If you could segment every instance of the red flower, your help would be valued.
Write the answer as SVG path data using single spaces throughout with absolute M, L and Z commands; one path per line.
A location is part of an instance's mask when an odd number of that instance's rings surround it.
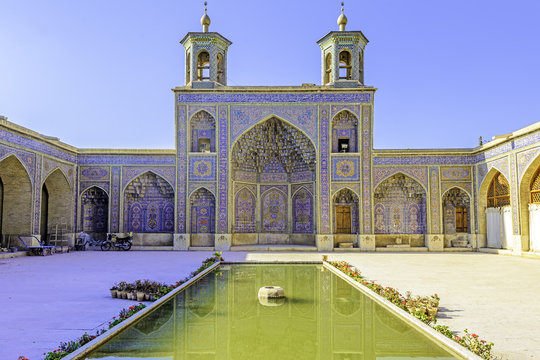
M 476 338 L 480 337 L 476 334 L 471 334 L 472 337 Z

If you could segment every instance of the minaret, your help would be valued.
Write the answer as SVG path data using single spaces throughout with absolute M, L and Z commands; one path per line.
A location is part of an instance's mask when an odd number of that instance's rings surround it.
M 344 4 L 342 1 L 341 13 L 338 18 L 339 31 L 331 31 L 316 43 L 321 47 L 322 63 L 322 85 L 331 85 L 335 87 L 355 87 L 364 85 L 364 50 L 368 41 L 361 31 L 346 31 L 346 27 L 348 20 L 344 13 Z
M 192 88 L 214 88 L 217 84 L 222 85 L 226 85 L 227 81 L 227 51 L 232 42 L 216 32 L 209 32 L 209 28 L 211 21 L 207 13 L 207 2 L 205 2 L 204 14 L 200 20 L 202 27 L 202 32 L 190 32 L 179 42 L 184 46 L 186 53 L 185 74 L 186 86 L 191 85 Z

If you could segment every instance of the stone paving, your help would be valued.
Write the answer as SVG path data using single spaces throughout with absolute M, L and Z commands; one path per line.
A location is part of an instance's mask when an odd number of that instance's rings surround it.
M 42 360 L 44 352 L 55 349 L 59 342 L 75 339 L 86 331 L 90 332 L 102 327 L 123 308 L 133 303 L 126 300 L 111 299 L 108 289 L 113 283 L 124 280 L 149 279 L 171 283 L 183 278 L 199 266 L 202 260 L 209 256 L 211 252 L 186 252 L 146 251 L 112 252 L 86 251 L 43 257 L 23 257 L 11 259 L 0 259 L 0 360 L 16 360 L 21 354 L 32 360 Z M 495 343 L 496 353 L 506 359 L 540 359 L 540 327 L 535 323 L 540 317 L 540 260 L 479 253 L 456 254 L 428 253 L 344 253 L 334 252 L 329 254 L 329 260 L 346 260 L 356 265 L 366 277 L 387 286 L 395 287 L 402 292 L 410 290 L 415 294 L 427 295 L 437 293 L 441 298 L 440 324 L 448 325 L 452 330 L 462 330 L 466 328 Z M 223 255 L 228 261 L 320 260 L 322 253 L 262 253 L 228 252 Z

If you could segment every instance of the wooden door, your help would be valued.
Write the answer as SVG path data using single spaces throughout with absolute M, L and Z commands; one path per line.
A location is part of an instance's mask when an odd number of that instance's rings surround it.
M 336 207 L 336 233 L 350 234 L 352 229 L 351 224 L 351 206 L 346 206 L 341 205 Z
M 455 210 L 456 212 L 456 232 L 459 233 L 467 233 L 468 231 L 468 216 L 467 207 L 463 206 L 456 206 Z

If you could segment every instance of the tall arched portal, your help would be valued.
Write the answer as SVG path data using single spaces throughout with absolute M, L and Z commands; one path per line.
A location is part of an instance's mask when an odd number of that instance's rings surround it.
M 388 178 L 378 185 L 374 193 L 375 229 L 377 246 L 391 245 L 403 243 L 421 247 L 425 244 L 424 234 L 426 233 L 427 216 L 426 205 L 426 193 L 423 187 L 415 180 L 401 173 L 398 173 Z
M 510 191 L 510 186 L 508 181 L 504 175 L 499 172 L 496 172 L 489 184 L 487 192 L 486 225 L 487 223 L 487 247 L 492 248 L 507 248 L 512 238 L 512 221 Z
M 101 188 L 94 186 L 84 191 L 81 197 L 81 230 L 90 234 L 96 239 L 105 239 L 108 228 L 108 204 L 109 202 L 107 193 Z
M 127 185 L 124 191 L 124 219 L 123 232 L 148 233 L 172 233 L 174 229 L 174 191 L 171 185 L 161 177 L 152 172 L 146 172 L 133 180 Z
M 42 187 L 41 220 L 40 226 L 42 237 L 45 235 L 46 241 L 53 240 L 53 242 L 59 240 L 65 240 L 67 235 L 73 232 L 73 211 L 74 203 L 72 189 L 64 173 L 58 168 L 47 177 Z
M 315 244 L 315 210 L 314 206 L 315 174 L 315 165 L 316 157 L 314 145 L 306 135 L 283 120 L 272 117 L 245 132 L 234 144 L 231 157 L 235 205 L 233 245 L 246 244 Z
M 30 179 L 25 168 L 19 160 L 14 156 L 9 156 L 0 162 L 0 245 L 4 247 L 8 246 L 9 239 L 9 246 L 16 246 L 17 235 L 32 233 L 32 187 Z
M 215 221 L 216 214 L 215 199 L 214 195 L 206 189 L 202 188 L 195 191 L 190 197 L 191 217 L 191 247 L 214 247 Z

